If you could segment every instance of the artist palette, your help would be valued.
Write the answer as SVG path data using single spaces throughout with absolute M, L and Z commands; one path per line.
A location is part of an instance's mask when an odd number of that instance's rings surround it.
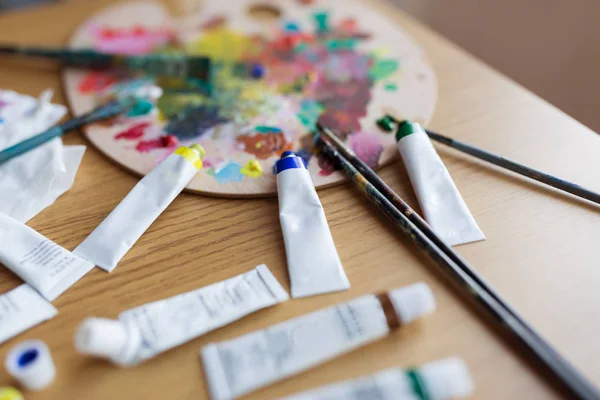
M 359 157 L 375 168 L 390 162 L 397 153 L 394 135 L 377 129 L 375 120 L 388 111 L 426 124 L 433 114 L 437 91 L 435 75 L 418 45 L 393 23 L 358 1 L 323 0 L 311 2 L 288 0 L 261 2 L 257 0 L 222 1 L 206 0 L 197 14 L 175 19 L 157 2 L 130 2 L 111 7 L 90 18 L 77 29 L 70 43 L 71 47 L 92 47 L 100 51 L 130 54 L 184 50 L 190 54 L 207 56 L 219 63 L 209 89 L 192 80 L 178 81 L 130 75 L 123 71 L 103 72 L 66 69 L 63 76 L 73 115 L 81 115 L 108 98 L 138 91 L 162 93 L 156 104 L 138 107 L 127 115 L 102 124 L 93 124 L 85 128 L 85 134 L 92 143 L 115 162 L 140 175 L 146 174 L 179 145 L 201 144 L 206 150 L 204 167 L 187 187 L 188 191 L 216 196 L 237 197 L 274 195 L 277 189 L 273 165 L 283 151 L 293 150 L 305 160 L 316 188 L 339 183 L 346 178 L 315 153 L 312 131 L 317 120 L 338 132 Z M 262 79 L 236 75 L 229 65 L 240 62 L 261 64 L 266 70 Z

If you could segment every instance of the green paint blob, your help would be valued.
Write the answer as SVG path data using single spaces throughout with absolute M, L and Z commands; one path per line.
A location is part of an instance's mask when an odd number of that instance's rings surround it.
M 150 113 L 154 106 L 153 105 L 150 101 L 143 99 L 138 99 L 134 105 L 130 108 L 127 114 L 127 117 L 134 117 L 146 115 L 146 114 Z
M 308 49 L 308 45 L 306 42 L 302 42 L 295 46 L 294 51 L 296 53 L 301 53 L 307 50 Z
M 331 39 L 326 42 L 326 48 L 331 51 L 354 50 L 359 40 L 355 38 L 343 38 L 341 39 Z
M 315 127 L 319 117 L 322 112 L 323 112 L 324 108 L 319 102 L 312 100 L 306 99 L 302 101 L 300 110 L 297 115 L 298 118 L 302 124 L 307 130 L 312 131 Z
M 208 168 L 210 169 L 206 169 L 206 173 L 210 176 L 215 176 L 215 169 L 213 168 Z
M 390 133 L 395 129 L 395 122 L 390 116 L 386 115 L 376 121 L 377 125 L 384 131 Z
M 323 11 L 324 12 L 318 12 L 312 15 L 315 23 L 315 29 L 317 33 L 324 33 L 329 31 L 329 26 L 328 21 L 329 17 L 328 13 Z
M 254 130 L 257 132 L 262 133 L 281 133 L 282 131 L 281 129 L 277 127 L 269 126 L 257 125 L 259 126 L 255 126 Z
M 388 91 L 396 91 L 397 89 L 398 88 L 396 83 L 392 83 L 391 81 L 391 83 L 387 83 L 385 86 L 385 90 Z
M 390 76 L 398 70 L 399 66 L 398 61 L 392 59 L 388 59 L 378 60 L 376 59 L 370 69 L 368 73 L 370 78 L 375 81 L 389 78 Z

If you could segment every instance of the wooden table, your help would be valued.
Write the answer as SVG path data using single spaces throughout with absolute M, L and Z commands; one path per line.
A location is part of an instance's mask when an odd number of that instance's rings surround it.
M 561 396 L 496 328 L 459 296 L 420 252 L 412 248 L 363 196 L 348 183 L 319 192 L 339 252 L 353 287 L 347 292 L 297 300 L 261 312 L 192 341 L 135 368 L 123 369 L 77 354 L 72 345 L 75 328 L 87 316 L 115 317 L 123 310 L 219 281 L 266 263 L 280 281 L 289 286 L 276 199 L 229 200 L 181 194 L 143 236 L 112 274 L 95 269 L 54 302 L 60 315 L 0 346 L 0 359 L 4 359 L 8 349 L 21 340 L 39 337 L 50 345 L 59 373 L 53 386 L 38 394 L 27 394 L 27 399 L 202 399 L 208 396 L 198 353 L 205 343 L 226 339 L 363 294 L 423 281 L 432 286 L 438 301 L 438 311 L 426 320 L 379 342 L 251 395 L 249 399 L 270 398 L 395 366 L 408 366 L 454 355 L 464 358 L 474 374 L 479 399 L 548 399 Z M 439 151 L 488 240 L 464 246 L 457 248 L 554 347 L 600 387 L 600 318 L 600 271 L 597 253 L 600 234 L 600 208 L 440 147 Z M 381 0 L 372 3 L 408 30 L 425 47 L 439 78 L 439 102 L 431 128 L 600 191 L 600 139 L 596 134 Z M 89 146 L 73 188 L 29 223 L 33 228 L 71 250 L 99 224 L 138 180 Z M 57 5 L 0 15 L 0 36 L 3 41 L 61 46 L 79 23 L 111 1 L 67 1 Z M 3 60 L 0 66 L 0 87 L 35 95 L 48 86 L 56 90 L 56 101 L 64 102 L 57 68 L 45 65 Z M 404 169 L 398 162 L 382 170 L 381 176 L 413 206 L 417 205 Z M 0 272 L 0 294 L 18 285 L 20 280 L 3 268 Z M 79 134 L 70 134 L 64 139 L 67 144 L 87 143 Z M 0 385 L 14 384 L 2 371 Z

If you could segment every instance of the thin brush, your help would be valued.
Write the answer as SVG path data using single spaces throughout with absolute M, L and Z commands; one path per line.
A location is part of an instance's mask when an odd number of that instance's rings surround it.
M 211 76 L 211 68 L 219 68 L 221 63 L 214 63 L 210 58 L 202 56 L 191 56 L 180 53 L 156 54 L 133 56 L 103 53 L 90 49 L 45 48 L 41 47 L 11 46 L 0 46 L 0 54 L 9 54 L 23 56 L 38 57 L 59 60 L 66 66 L 88 68 L 101 70 L 116 67 L 125 68 L 129 70 L 141 72 L 153 76 L 180 78 L 193 78 L 204 82 L 209 80 Z M 233 63 L 233 74 L 238 77 L 245 78 L 261 78 L 264 72 L 261 65 L 254 64 Z
M 591 400 L 600 399 L 600 393 L 577 371 L 555 351 L 524 322 L 518 318 L 512 313 L 465 270 L 445 253 L 420 229 L 402 212 L 398 209 L 341 154 L 321 135 L 318 140 L 323 153 L 334 161 L 368 197 L 405 235 L 411 242 L 423 251 L 446 273 L 449 278 L 461 288 L 463 292 L 481 306 L 511 337 L 513 336 L 532 353 L 532 355 L 548 369 L 576 399 Z
M 121 99 L 113 100 L 100 106 L 89 112 L 80 116 L 67 121 L 1 151 L 0 152 L 0 164 L 14 157 L 18 156 L 31 150 L 57 137 L 61 136 L 65 133 L 79 128 L 87 124 L 107 119 L 118 115 L 128 110 L 138 101 L 136 97 L 129 96 Z
M 524 165 L 463 142 L 442 135 L 433 131 L 425 129 L 428 136 L 433 140 L 453 148 L 487 162 L 514 172 L 529 178 L 596 203 L 600 205 L 600 194 L 582 187 L 576 184 Z M 378 122 L 379 126 L 385 130 L 393 129 L 385 120 L 400 124 L 404 122 L 387 115 Z

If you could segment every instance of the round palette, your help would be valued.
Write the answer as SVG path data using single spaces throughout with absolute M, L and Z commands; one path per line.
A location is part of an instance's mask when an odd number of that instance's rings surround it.
M 148 90 L 161 95 L 155 103 L 142 104 L 121 117 L 87 126 L 84 131 L 91 142 L 115 162 L 140 175 L 146 174 L 178 146 L 199 143 L 206 149 L 204 166 L 186 189 L 207 195 L 234 197 L 275 195 L 277 189 L 273 165 L 283 151 L 292 150 L 304 159 L 317 189 L 346 179 L 326 159 L 315 153 L 313 132 L 317 121 L 332 129 L 371 167 L 377 168 L 391 161 L 397 154 L 394 135 L 380 130 L 375 121 L 388 111 L 426 124 L 434 112 L 437 89 L 435 75 L 422 50 L 400 29 L 384 17 L 357 1 L 323 0 L 310 2 L 298 0 L 272 0 L 265 4 L 255 0 L 239 0 L 234 3 L 220 0 L 205 0 L 198 14 L 175 19 L 160 4 L 152 2 L 130 2 L 108 8 L 90 18 L 77 29 L 70 43 L 73 48 L 90 47 L 105 52 L 133 55 L 175 51 L 210 57 L 216 64 L 210 85 L 192 79 L 180 80 L 133 75 L 126 71 L 96 71 L 65 69 L 63 77 L 68 98 L 74 115 L 81 115 L 115 95 Z M 265 69 L 261 79 L 253 79 L 231 67 L 234 63 L 259 64 Z

